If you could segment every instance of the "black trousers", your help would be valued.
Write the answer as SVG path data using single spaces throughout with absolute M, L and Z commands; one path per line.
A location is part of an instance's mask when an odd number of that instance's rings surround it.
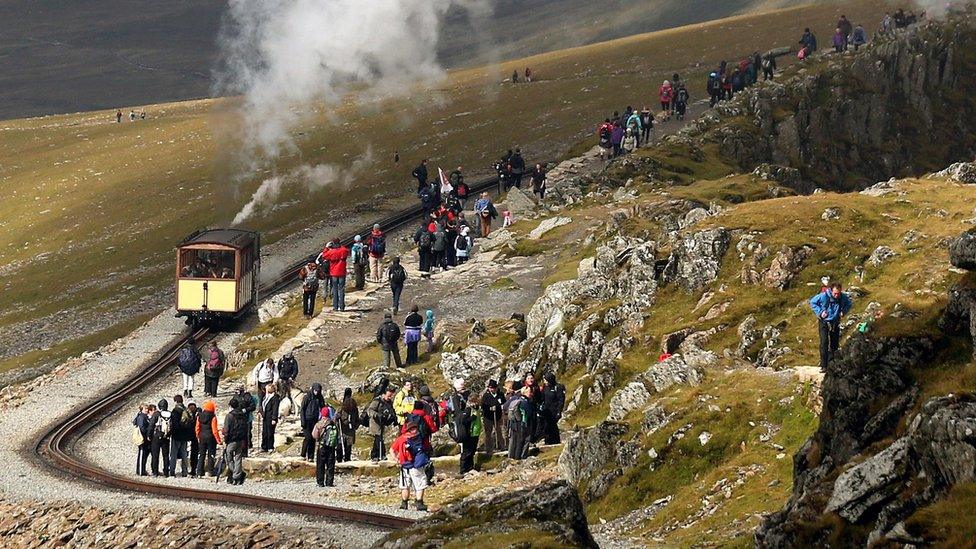
M 432 252 L 431 267 L 434 268 L 434 267 L 443 268 L 445 265 L 445 253 L 443 250 L 439 251 L 436 250 Z
M 200 445 L 197 439 L 195 438 L 190 441 L 190 474 L 196 474 L 196 472 L 200 458 Z
M 640 144 L 646 145 L 650 137 L 651 131 L 651 126 L 644 126 L 641 131 L 641 135 Z
M 334 486 L 334 479 L 336 459 L 336 449 L 332 447 L 328 447 L 322 444 L 316 453 L 316 481 L 321 486 Z
M 274 436 L 276 427 L 276 423 L 270 419 L 264 419 L 262 422 L 262 439 L 261 448 L 266 451 L 270 451 L 274 450 Z
M 560 444 L 560 435 L 558 425 L 558 417 L 553 414 L 544 412 L 541 416 L 544 422 L 544 440 L 546 444 Z
M 206 440 L 199 443 L 199 456 L 196 468 L 196 475 L 201 477 L 207 474 L 213 475 L 216 452 L 216 441 L 212 439 Z
M 417 363 L 419 359 L 418 349 L 419 341 L 413 342 L 406 343 L 407 352 L 406 355 L 406 363 L 408 365 Z
M 418 248 L 419 260 L 419 270 L 425 272 L 430 271 L 431 253 L 430 249 Z
M 304 436 L 300 455 L 304 459 L 312 460 L 315 459 L 315 441 L 311 434 L 315 424 L 305 423 L 303 422 L 302 428 Z
M 833 354 L 838 350 L 840 335 L 840 327 L 838 321 L 829 322 L 822 319 L 819 322 L 820 348 L 820 368 L 825 371 Z
M 474 469 L 474 458 L 477 447 L 477 438 L 470 437 L 462 438 L 461 445 L 460 464 L 459 471 L 462 475 Z
M 169 469 L 169 454 L 170 440 L 167 438 L 154 438 L 151 442 L 151 470 L 153 475 L 159 475 L 168 476 L 172 473 Z M 159 468 L 160 458 L 160 454 L 162 454 L 162 461 L 163 467 L 161 472 Z
M 136 475 L 143 476 L 147 475 L 147 463 L 151 450 L 151 442 L 146 441 L 137 447 Z
M 392 301 L 392 308 L 395 312 L 399 310 L 400 299 L 402 292 L 403 288 L 403 284 L 393 285 L 391 283 Z M 421 270 L 425 270 L 422 267 Z
M 303 313 L 308 316 L 314 315 L 314 304 L 317 291 L 304 291 L 303 294 Z
M 352 450 L 355 443 L 355 434 L 342 434 L 343 440 L 342 455 L 338 456 L 338 460 L 347 462 L 351 460 Z
M 204 376 L 204 395 L 207 396 L 216 397 L 219 380 L 219 377 L 212 377 Z
M 374 438 L 372 448 L 371 447 L 370 459 L 380 460 L 385 459 L 386 454 L 384 440 L 382 435 L 373 435 Z
M 521 423 L 515 422 L 509 422 L 509 434 L 508 457 L 512 459 L 524 459 L 523 453 L 524 437 L 525 428 Z

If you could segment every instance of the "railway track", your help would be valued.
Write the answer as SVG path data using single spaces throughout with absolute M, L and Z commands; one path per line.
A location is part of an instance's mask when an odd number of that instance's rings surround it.
M 90 402 L 83 404 L 56 423 L 39 438 L 33 448 L 34 454 L 44 463 L 59 473 L 67 473 L 98 484 L 123 490 L 177 498 L 216 502 L 333 519 L 387 529 L 402 529 L 414 523 L 412 519 L 390 515 L 317 504 L 225 491 L 188 488 L 156 483 L 102 469 L 75 455 L 75 446 L 78 441 L 107 418 L 121 409 L 131 396 L 138 393 L 166 371 L 173 368 L 179 350 L 187 340 L 200 344 L 213 336 L 207 328 L 202 328 L 173 342 L 159 353 L 147 367 L 131 375 L 114 388 Z M 286 268 L 275 278 L 262 285 L 258 292 L 260 300 L 297 282 L 297 272 L 302 266 L 316 258 L 317 253 L 313 253 Z M 402 210 L 378 221 L 386 231 L 400 229 L 421 216 L 422 212 L 419 206 Z M 498 177 L 493 177 L 470 185 L 471 193 L 478 194 L 498 185 Z M 354 240 L 351 235 L 343 241 L 347 245 Z M 359 234 L 368 234 L 371 225 Z

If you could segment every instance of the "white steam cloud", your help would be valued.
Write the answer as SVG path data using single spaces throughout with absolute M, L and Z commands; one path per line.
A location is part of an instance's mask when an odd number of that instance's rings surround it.
M 452 7 L 465 8 L 470 19 L 490 14 L 490 0 L 231 0 L 221 36 L 222 66 L 216 73 L 216 92 L 223 94 L 241 95 L 242 155 L 254 168 L 296 148 L 291 133 L 310 104 L 340 101 L 350 90 L 395 93 L 423 80 L 443 76 L 443 70 L 437 62 L 436 54 L 443 16 Z M 269 185 L 265 195 L 272 196 L 274 185 Z
M 291 170 L 285 174 L 273 176 L 264 180 L 253 194 L 250 199 L 235 216 L 233 224 L 238 225 L 250 218 L 258 210 L 262 207 L 273 205 L 280 196 L 285 188 L 291 186 L 307 192 L 312 192 L 336 184 L 347 187 L 353 183 L 356 177 L 373 164 L 374 158 L 372 146 L 368 145 L 364 153 L 353 162 L 349 168 L 344 170 L 333 164 L 303 165 Z

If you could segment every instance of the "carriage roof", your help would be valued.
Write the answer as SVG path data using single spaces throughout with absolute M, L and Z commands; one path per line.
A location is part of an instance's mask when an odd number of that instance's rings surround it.
M 226 246 L 238 249 L 244 249 L 253 246 L 257 239 L 257 232 L 238 229 L 209 229 L 207 230 L 199 231 L 189 236 L 181 243 L 181 247 L 189 246 L 197 244 L 213 244 Z

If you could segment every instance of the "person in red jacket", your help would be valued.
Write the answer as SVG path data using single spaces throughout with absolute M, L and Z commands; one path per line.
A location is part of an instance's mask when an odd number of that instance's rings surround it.
M 377 283 L 382 282 L 380 266 L 386 251 L 386 235 L 382 232 L 379 224 L 374 224 L 373 228 L 366 241 L 366 245 L 369 258 L 370 280 Z
M 347 271 L 347 262 L 350 252 L 348 248 L 340 244 L 339 239 L 335 239 L 322 251 L 322 257 L 330 262 L 329 273 L 331 279 L 333 308 L 334 311 L 345 311 L 345 282 Z

